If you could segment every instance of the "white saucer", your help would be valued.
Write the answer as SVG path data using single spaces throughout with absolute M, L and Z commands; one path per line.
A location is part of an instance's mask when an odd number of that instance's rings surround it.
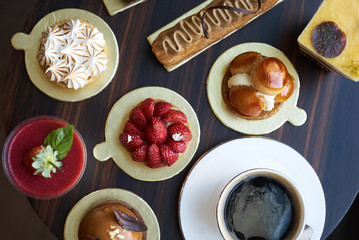
M 219 145 L 209 151 L 200 158 L 195 164 L 190 171 L 184 182 L 179 199 L 179 223 L 184 239 L 188 240 L 195 239 L 218 240 L 222 238 L 217 226 L 215 213 L 217 201 L 220 193 L 227 182 L 239 173 L 252 168 L 267 168 L 274 169 L 287 175 L 296 183 L 303 196 L 306 209 L 306 216 L 305 223 L 309 225 L 313 228 L 313 235 L 311 240 L 319 240 L 323 231 L 325 219 L 325 199 L 323 190 L 319 179 L 316 173 L 308 162 L 297 152 L 289 146 L 275 140 L 259 137 L 250 137 L 232 140 Z

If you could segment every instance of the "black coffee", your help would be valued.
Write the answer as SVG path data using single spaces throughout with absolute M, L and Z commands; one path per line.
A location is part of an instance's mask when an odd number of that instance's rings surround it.
M 228 198 L 225 207 L 225 218 L 227 227 L 232 234 L 234 239 L 243 240 L 257 239 L 274 240 L 281 240 L 289 228 L 292 220 L 292 204 L 288 194 L 278 182 L 270 178 L 259 176 L 254 176 L 242 181 L 233 189 Z

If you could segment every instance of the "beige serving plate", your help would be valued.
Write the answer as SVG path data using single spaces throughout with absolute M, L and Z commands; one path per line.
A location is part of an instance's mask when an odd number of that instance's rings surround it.
M 140 3 L 146 1 L 144 0 L 137 0 L 129 3 L 123 0 L 103 0 L 104 3 L 110 15 L 112 16 L 120 12 L 127 10 L 127 9 L 136 5 Z
M 288 120 L 292 125 L 297 126 L 303 125 L 305 123 L 307 116 L 305 111 L 297 107 L 297 103 L 299 95 L 300 82 L 299 77 L 294 67 L 287 57 L 279 50 L 267 44 L 261 43 L 244 43 L 233 47 L 221 54 L 217 59 L 210 70 L 207 80 L 207 96 L 211 107 L 214 113 L 221 122 L 228 127 L 236 131 L 246 134 L 254 135 L 267 134 L 279 128 Z M 239 117 L 223 99 L 221 90 L 223 77 L 227 71 L 230 63 L 235 56 L 248 51 L 256 51 L 267 57 L 275 57 L 280 59 L 286 66 L 289 73 L 295 78 L 295 88 L 291 97 L 286 101 L 278 112 L 269 118 L 261 120 L 247 120 Z
M 167 179 L 174 176 L 184 169 L 191 160 L 197 149 L 200 139 L 200 126 L 196 114 L 190 104 L 181 96 L 172 90 L 161 87 L 144 87 L 132 91 L 126 94 L 115 103 L 110 112 L 107 119 L 105 129 L 105 141 L 96 145 L 93 150 L 93 154 L 96 159 L 100 161 L 105 161 L 112 158 L 115 162 L 122 170 L 135 179 L 147 181 L 159 181 Z M 184 112 L 187 117 L 188 124 L 192 134 L 192 140 L 189 142 L 186 150 L 175 163 L 170 166 L 165 166 L 155 169 L 149 168 L 143 163 L 133 161 L 130 154 L 121 144 L 119 140 L 119 136 L 122 132 L 131 110 L 141 102 L 149 97 L 158 100 L 163 100 L 170 103 L 180 110 Z
M 25 65 L 30 79 L 37 88 L 52 98 L 63 101 L 74 102 L 89 98 L 101 92 L 112 80 L 117 70 L 119 59 L 119 53 L 117 41 L 115 36 L 111 29 L 106 22 L 96 15 L 87 11 L 79 9 L 62 9 L 52 12 L 44 17 L 35 25 L 30 34 L 21 33 L 17 33 L 13 36 L 11 41 L 13 46 L 16 50 L 24 50 L 25 54 Z M 99 31 L 103 33 L 106 43 L 107 55 L 108 59 L 107 68 L 104 72 L 91 83 L 83 88 L 76 90 L 63 87 L 53 82 L 46 76 L 37 59 L 37 53 L 40 45 L 41 33 L 45 31 L 50 26 L 69 19 L 79 19 L 87 22 L 98 28 Z
M 152 44 L 158 36 L 161 33 L 171 28 L 179 22 L 188 17 L 197 13 L 210 4 L 213 0 L 207 0 L 202 3 L 189 11 L 156 31 L 147 37 L 148 42 L 152 45 Z M 215 42 L 214 42 L 203 49 L 195 53 L 187 58 L 181 62 L 175 65 L 168 66 L 164 66 L 169 73 L 187 62 L 198 55 L 212 46 L 230 35 L 240 29 L 236 29 L 227 35 L 223 38 Z M 253 18 L 244 25 L 246 25 L 268 11 L 268 10 L 263 13 L 260 14 Z M 273 8 L 283 1 L 284 0 L 280 0 L 271 8 Z
M 107 188 L 109 189 L 104 189 L 93 192 L 81 199 L 76 204 L 69 213 L 66 220 L 64 227 L 64 240 L 78 240 L 78 231 L 80 223 L 87 213 L 89 211 L 94 207 L 102 202 L 114 200 L 115 201 L 122 201 L 127 203 L 139 212 L 145 223 L 148 228 L 147 233 L 147 239 L 152 240 L 160 240 L 160 230 L 158 222 L 156 216 L 151 208 L 142 198 L 135 194 L 129 191 L 121 189 L 111 188 Z

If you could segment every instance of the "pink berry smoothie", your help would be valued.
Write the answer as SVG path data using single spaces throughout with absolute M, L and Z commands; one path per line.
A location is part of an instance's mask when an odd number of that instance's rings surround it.
M 71 148 L 66 157 L 61 160 L 63 164 L 62 166 L 63 172 L 59 171 L 51 174 L 52 178 L 47 178 L 29 173 L 26 168 L 22 160 L 24 151 L 36 145 L 41 145 L 48 134 L 55 129 L 70 125 L 63 120 L 52 116 L 39 116 L 27 120 L 17 126 L 9 135 L 4 145 L 3 152 L 3 164 L 4 170 L 10 182 L 21 192 L 30 197 L 40 199 L 49 199 L 61 196 L 71 190 L 78 182 L 81 178 L 85 169 L 87 158 L 85 143 L 77 130 L 73 130 L 73 143 Z

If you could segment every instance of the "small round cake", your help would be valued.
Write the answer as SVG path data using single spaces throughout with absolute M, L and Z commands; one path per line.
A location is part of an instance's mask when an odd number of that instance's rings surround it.
M 42 33 L 37 58 L 46 75 L 50 80 L 70 89 L 79 89 L 92 82 L 105 71 L 108 60 L 106 52 L 106 46 L 103 34 L 94 26 L 84 21 L 76 19 L 69 20 L 49 27 Z
M 139 213 L 133 208 L 126 203 L 121 201 L 107 201 L 96 206 L 88 212 L 81 222 L 79 228 L 78 234 L 79 240 L 91 240 L 95 239 L 108 240 L 145 240 L 147 237 L 147 227 Z

